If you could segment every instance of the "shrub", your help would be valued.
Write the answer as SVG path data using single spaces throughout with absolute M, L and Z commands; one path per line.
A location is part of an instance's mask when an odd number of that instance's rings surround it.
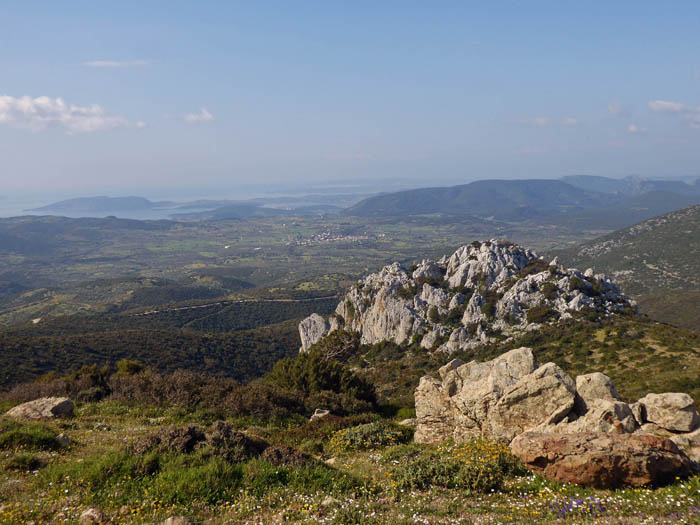
M 433 450 L 427 449 L 418 454 L 412 449 L 408 460 L 397 467 L 392 473 L 392 488 L 397 491 L 408 489 L 423 489 L 435 486 L 466 489 L 478 492 L 485 492 L 501 489 L 507 476 L 523 475 L 526 471 L 505 444 L 480 440 L 475 440 L 468 443 L 444 445 Z
M 569 292 L 579 291 L 583 293 L 587 293 L 587 288 L 583 280 L 575 276 L 570 279 L 569 284 Z
M 413 429 L 406 427 L 383 421 L 361 425 L 336 432 L 331 438 L 330 447 L 333 452 L 340 453 L 355 450 L 367 450 L 409 442 L 413 436 Z
M 542 284 L 540 290 L 544 297 L 549 300 L 553 300 L 556 298 L 558 291 L 556 284 L 548 281 Z
M 269 445 L 264 441 L 252 438 L 243 433 L 236 430 L 230 423 L 223 421 L 217 421 L 213 425 L 207 440 L 210 452 L 219 457 L 222 457 L 230 462 L 237 462 L 260 456 L 260 455 Z
M 117 373 L 124 375 L 133 375 L 140 372 L 144 370 L 144 366 L 140 361 L 134 360 L 123 359 L 117 362 Z
M 352 324 L 354 320 L 355 313 L 355 309 L 353 304 L 351 301 L 347 300 L 345 304 L 346 306 L 346 311 L 348 320 L 348 324 Z
M 324 359 L 344 362 L 356 353 L 360 345 L 360 333 L 343 330 L 335 330 L 315 343 L 310 350 L 317 350 Z
M 27 423 L 25 424 L 12 421 L 5 421 L 0 424 L 0 450 L 20 449 L 37 450 L 59 450 L 62 446 L 57 437 L 57 433 L 53 429 L 42 423 Z
M 434 323 L 438 323 L 440 321 L 440 317 L 439 312 L 436 306 L 432 306 L 429 310 L 428 313 L 428 317 L 430 321 Z
M 550 270 L 550 267 L 548 263 L 540 259 L 531 259 L 527 265 L 516 272 L 516 276 L 520 278 L 524 278 L 528 276 Z
M 37 470 L 44 465 L 44 461 L 31 454 L 17 454 L 4 462 L 3 468 L 8 471 L 30 471 Z
M 534 306 L 528 309 L 526 316 L 528 323 L 543 323 L 547 321 L 556 316 L 556 311 L 550 307 L 545 305 L 540 305 L 538 306 Z
M 496 312 L 496 306 L 493 302 L 487 301 L 481 307 L 481 311 L 488 319 L 492 319 L 495 316 Z
M 358 376 L 347 367 L 337 361 L 325 359 L 317 348 L 301 354 L 295 358 L 284 359 L 277 363 L 265 377 L 265 381 L 285 390 L 297 393 L 303 399 L 307 399 L 312 395 L 327 391 L 364 402 L 356 405 L 356 411 L 363 411 L 376 404 L 376 397 L 373 385 Z
M 256 381 L 246 386 L 237 386 L 221 401 L 221 408 L 225 413 L 239 417 L 254 417 L 262 419 L 284 419 L 293 414 L 300 414 L 305 412 L 303 401 L 298 395 L 271 384 L 260 381 Z

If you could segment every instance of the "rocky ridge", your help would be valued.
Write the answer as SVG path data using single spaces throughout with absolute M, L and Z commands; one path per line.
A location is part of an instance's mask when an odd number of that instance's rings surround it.
M 544 323 L 570 318 L 577 313 L 586 311 L 597 312 L 601 316 L 609 316 L 620 311 L 636 311 L 636 304 L 624 295 L 611 279 L 590 269 L 583 272 L 562 267 L 556 259 L 548 262 L 529 249 L 525 249 L 507 241 L 492 240 L 485 242 L 475 241 L 436 261 L 426 259 L 408 270 L 398 263 L 389 265 L 361 280 L 349 290 L 328 320 L 314 313 L 299 325 L 303 352 L 331 331 L 342 329 L 359 332 L 363 344 L 373 344 L 387 340 L 397 343 L 418 342 L 425 349 L 449 353 L 470 348 L 538 328 Z

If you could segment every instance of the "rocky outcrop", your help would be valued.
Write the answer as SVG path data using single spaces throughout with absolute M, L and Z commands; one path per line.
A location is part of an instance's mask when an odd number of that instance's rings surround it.
M 316 314 L 302 321 L 299 328 L 304 351 L 327 333 L 341 328 L 359 332 L 362 343 L 372 344 L 387 340 L 400 344 L 417 341 L 425 349 L 451 352 L 468 349 L 493 340 L 496 334 L 516 335 L 585 310 L 595 310 L 602 316 L 636 308 L 605 275 L 563 268 L 556 260 L 548 264 L 533 252 L 506 241 L 491 240 L 486 242 L 474 242 L 437 261 L 425 260 L 410 270 L 397 263 L 390 265 L 358 282 L 343 298 L 328 323 Z
M 670 439 L 646 434 L 623 434 L 599 432 L 569 434 L 535 433 L 529 432 L 517 436 L 510 445 L 511 451 L 530 469 L 548 479 L 560 482 L 594 486 L 600 488 L 615 488 L 625 486 L 661 485 L 671 482 L 677 477 L 685 477 L 691 473 L 691 461 Z
M 66 418 L 74 416 L 74 404 L 70 399 L 63 397 L 48 397 L 38 399 L 24 403 L 13 408 L 8 411 L 5 416 L 18 419 L 39 420 L 58 418 Z
M 680 393 L 650 394 L 632 404 L 622 402 L 610 378 L 601 373 L 584 374 L 573 380 L 553 362 L 538 367 L 531 349 L 519 347 L 487 362 L 465 362 L 453 360 L 439 370 L 440 379 L 428 376 L 422 378 L 415 393 L 417 427 L 414 440 L 425 443 L 437 443 L 449 440 L 467 441 L 475 437 L 508 441 L 525 432 L 532 431 L 555 434 L 603 433 L 620 434 L 652 434 L 670 438 L 694 459 L 700 455 L 700 420 L 691 397 Z
M 299 331 L 302 345 L 301 350 L 306 350 L 309 348 L 327 334 L 330 328 L 330 324 L 321 316 L 315 313 L 304 319 L 299 325 Z
M 532 373 L 520 378 L 517 383 L 507 390 L 499 400 L 487 418 L 488 428 L 488 437 L 509 441 L 518 434 L 541 425 L 553 425 L 563 420 L 573 408 L 576 391 L 574 381 L 554 363 L 548 363 L 538 368 Z
M 615 401 L 621 399 L 609 377 L 599 372 L 593 373 L 577 376 L 576 381 L 576 389 L 577 393 L 576 406 L 577 412 L 581 414 L 585 413 L 589 404 L 595 400 L 602 400 Z
M 700 418 L 695 408 L 693 399 L 689 395 L 682 393 L 664 393 L 662 394 L 650 394 L 639 400 L 639 404 L 643 407 L 644 415 L 646 420 L 672 432 L 689 432 L 700 426 Z

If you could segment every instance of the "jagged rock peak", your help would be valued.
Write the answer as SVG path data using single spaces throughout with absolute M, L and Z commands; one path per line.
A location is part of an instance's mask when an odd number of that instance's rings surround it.
M 330 331 L 344 329 L 358 332 L 363 343 L 372 344 L 387 340 L 397 343 L 418 342 L 424 349 L 451 352 L 472 348 L 483 343 L 503 339 L 588 310 L 606 316 L 636 307 L 606 275 L 561 267 L 556 259 L 548 263 L 534 252 L 507 241 L 492 240 L 484 242 L 475 241 L 436 261 L 424 260 L 408 269 L 396 262 L 360 280 L 343 298 L 327 323 L 316 315 L 303 321 L 299 326 L 303 350 L 307 349 Z

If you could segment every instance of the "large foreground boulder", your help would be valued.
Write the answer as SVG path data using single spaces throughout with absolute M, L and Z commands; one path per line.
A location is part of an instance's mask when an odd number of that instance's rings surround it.
M 508 352 L 490 361 L 482 363 L 474 361 L 467 363 L 457 360 L 452 361 L 440 369 L 441 380 L 426 376 L 422 378 L 415 393 L 417 427 L 415 436 L 416 442 L 435 443 L 451 439 L 458 442 L 478 438 L 494 439 L 508 441 L 518 434 L 541 426 L 554 425 L 563 420 L 573 408 L 576 396 L 575 382 L 554 363 L 548 363 L 538 368 L 531 348 L 522 347 Z
M 74 404 L 70 399 L 63 397 L 48 397 L 38 399 L 21 404 L 9 410 L 5 415 L 10 418 L 33 420 L 41 420 L 57 418 L 66 418 L 74 416 Z
M 519 379 L 517 383 L 507 390 L 490 413 L 487 421 L 489 429 L 487 437 L 508 441 L 520 433 L 538 426 L 555 424 L 563 420 L 573 408 L 576 393 L 574 381 L 554 363 L 547 363 L 533 372 Z
M 519 348 L 505 353 L 493 360 L 483 363 L 472 361 L 467 363 L 457 360 L 453 360 L 439 370 L 441 380 L 427 376 L 422 378 L 415 393 L 417 427 L 415 437 L 416 442 L 434 443 L 452 439 L 456 441 L 464 441 L 477 437 L 493 437 L 488 420 L 496 405 L 506 392 L 517 385 L 519 380 L 535 371 L 536 365 L 532 350 L 528 348 Z M 499 429 L 500 422 L 494 424 Z
M 548 479 L 560 482 L 593 486 L 599 488 L 613 488 L 627 486 L 661 485 L 671 482 L 677 477 L 685 477 L 691 473 L 691 460 L 668 438 L 644 434 L 592 433 L 563 434 L 526 432 L 516 437 L 510 444 L 511 450 L 527 467 Z

